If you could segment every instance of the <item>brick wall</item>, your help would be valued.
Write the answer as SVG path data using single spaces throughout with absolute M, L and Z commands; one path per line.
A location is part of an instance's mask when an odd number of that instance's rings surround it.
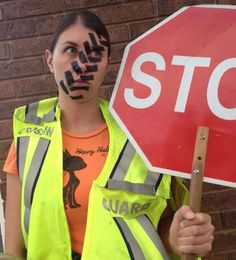
M 12 140 L 12 124 L 11 119 L 14 108 L 20 105 L 47 97 L 55 96 L 56 90 L 56 86 L 50 74 L 45 62 L 43 53 L 49 44 L 50 36 L 57 22 L 61 15 L 74 9 L 81 8 L 89 9 L 95 13 L 107 24 L 111 37 L 113 49 L 111 63 L 109 69 L 110 70 L 101 89 L 101 95 L 106 98 L 109 99 L 119 66 L 124 48 L 127 43 L 172 13 L 185 5 L 208 4 L 236 4 L 236 0 L 148 0 L 144 1 L 140 0 L 59 0 L 1 0 L 0 3 L 0 180 L 1 178 L 0 186 L 4 199 L 5 197 L 5 176 L 2 171 L 2 167 Z M 202 210 L 211 214 L 214 223 L 216 228 L 214 244 L 212 254 L 204 258 L 213 260 L 236 259 L 236 190 L 221 186 L 204 184 L 202 206 Z

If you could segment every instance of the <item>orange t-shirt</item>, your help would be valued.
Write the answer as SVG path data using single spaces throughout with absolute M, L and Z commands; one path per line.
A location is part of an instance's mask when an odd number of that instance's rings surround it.
M 73 251 L 81 254 L 82 252 L 84 238 L 86 226 L 89 192 L 93 181 L 100 174 L 106 159 L 108 151 L 109 137 L 107 125 L 104 124 L 93 132 L 88 135 L 80 136 L 71 134 L 63 130 L 62 132 L 63 144 L 63 168 L 64 172 L 63 177 L 64 182 L 63 195 L 64 205 L 70 232 L 72 247 Z M 16 150 L 14 144 L 12 144 L 6 161 L 4 167 L 4 171 L 13 174 L 18 174 L 16 159 Z

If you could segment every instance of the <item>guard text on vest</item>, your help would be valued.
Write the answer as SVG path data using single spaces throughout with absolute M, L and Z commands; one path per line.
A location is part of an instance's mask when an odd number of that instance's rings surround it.
M 21 129 L 18 134 L 21 134 L 19 135 L 26 133 L 28 134 L 33 133 L 37 135 L 41 135 L 39 136 L 45 135 L 51 137 L 54 131 L 54 127 L 44 126 L 46 127 L 29 127 Z
M 111 211 L 116 214 L 121 214 L 125 215 L 137 213 L 147 209 L 151 206 L 151 203 L 142 203 L 144 204 L 138 203 L 130 203 L 126 201 L 122 201 L 118 199 L 115 200 L 113 199 L 106 200 L 104 197 L 102 201 L 103 206 L 106 210 Z

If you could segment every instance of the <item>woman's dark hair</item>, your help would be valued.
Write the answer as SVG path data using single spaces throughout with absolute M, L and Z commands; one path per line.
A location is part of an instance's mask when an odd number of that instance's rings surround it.
M 105 38 L 108 43 L 108 57 L 110 56 L 111 48 L 111 44 L 109 35 L 107 30 L 104 24 L 103 23 L 96 15 L 89 11 L 85 10 L 78 10 L 78 11 L 70 13 L 64 16 L 60 21 L 53 34 L 50 46 L 50 51 L 53 53 L 59 37 L 67 28 L 74 24 L 78 21 L 80 21 L 82 25 L 96 32 L 98 36 L 101 36 Z

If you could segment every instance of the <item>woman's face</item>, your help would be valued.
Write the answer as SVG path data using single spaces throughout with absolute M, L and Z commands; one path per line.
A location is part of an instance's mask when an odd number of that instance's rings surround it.
M 56 81 L 59 88 L 59 95 L 64 96 L 66 95 L 72 99 L 77 100 L 87 100 L 98 96 L 99 87 L 102 83 L 107 71 L 108 63 L 108 52 L 107 43 L 104 38 L 99 38 L 97 34 L 92 30 L 84 26 L 77 22 L 77 23 L 67 28 L 60 36 L 54 50 L 53 55 L 47 49 L 46 53 L 46 57 L 49 68 L 54 75 Z

